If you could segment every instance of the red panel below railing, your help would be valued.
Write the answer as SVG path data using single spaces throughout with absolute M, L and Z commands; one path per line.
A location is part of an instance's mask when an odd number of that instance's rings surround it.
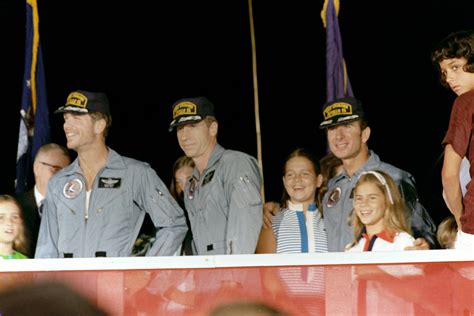
M 224 303 L 238 301 L 257 301 L 262 302 L 293 315 L 474 315 L 474 253 L 466 254 L 451 250 L 433 250 L 383 253 L 332 253 L 324 254 L 220 256 L 126 258 L 60 259 L 0 260 L 0 290 L 22 282 L 36 282 L 53 279 L 67 284 L 89 298 L 112 315 L 206 315 L 216 306 Z

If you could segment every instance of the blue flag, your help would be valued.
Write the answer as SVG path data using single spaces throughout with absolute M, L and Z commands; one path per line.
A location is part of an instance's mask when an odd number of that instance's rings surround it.
M 339 0 L 325 0 L 321 13 L 321 17 L 326 30 L 326 69 L 327 91 L 327 102 L 337 98 L 353 96 L 352 88 L 348 76 L 343 54 L 342 43 L 338 20 Z
M 18 142 L 17 161 L 16 188 L 17 193 L 26 191 L 33 186 L 33 177 L 32 166 L 33 160 L 39 148 L 43 145 L 50 142 L 50 137 L 49 114 L 47 102 L 44 68 L 38 30 L 39 21 L 37 4 L 36 0 L 26 0 L 26 26 L 25 63 L 21 104 L 21 116 Z

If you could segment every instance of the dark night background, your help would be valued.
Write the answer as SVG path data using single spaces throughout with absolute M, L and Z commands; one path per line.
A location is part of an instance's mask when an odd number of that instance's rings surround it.
M 257 156 L 255 129 L 250 32 L 247 1 L 96 1 L 39 1 L 40 32 L 44 58 L 52 137 L 54 142 L 65 144 L 62 128 L 62 118 L 51 113 L 64 103 L 69 92 L 78 89 L 107 92 L 111 102 L 113 125 L 107 144 L 123 155 L 149 162 L 165 182 L 169 182 L 173 161 L 182 154 L 174 133 L 168 133 L 172 102 L 184 97 L 207 96 L 216 106 L 216 114 L 219 121 L 219 142 L 226 148 L 240 150 Z M 451 106 L 455 95 L 441 86 L 430 60 L 430 53 L 435 44 L 450 32 L 473 27 L 474 0 L 355 1 L 341 0 L 340 23 L 344 53 L 355 96 L 363 102 L 369 115 L 372 134 L 368 145 L 385 161 L 408 171 L 415 176 L 422 202 L 438 223 L 447 213 L 441 198 L 439 155 L 443 152 L 440 144 L 447 128 Z M 289 152 L 299 146 L 308 148 L 323 156 L 326 148 L 325 136 L 317 127 L 321 119 L 321 107 L 325 100 L 325 32 L 319 15 L 323 1 L 272 1 L 254 0 L 253 5 L 256 36 L 259 98 L 266 200 L 278 200 L 281 192 L 281 166 Z M 12 193 L 14 180 L 24 57 L 25 3 L 19 0 L 0 0 L 0 28 L 2 35 L 1 84 L 2 122 L 0 127 L 3 143 L 0 168 L 0 193 Z

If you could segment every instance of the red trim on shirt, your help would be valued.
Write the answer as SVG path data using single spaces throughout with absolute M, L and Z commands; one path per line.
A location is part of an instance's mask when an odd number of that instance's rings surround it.
M 371 242 L 371 240 L 375 238 L 375 237 L 380 238 L 388 242 L 393 243 L 394 241 L 394 234 L 393 234 L 386 230 L 383 230 L 382 232 L 372 235 L 372 237 L 370 239 L 367 233 L 362 233 L 362 235 L 365 239 L 365 243 L 364 246 L 363 251 L 372 251 L 368 249 Z

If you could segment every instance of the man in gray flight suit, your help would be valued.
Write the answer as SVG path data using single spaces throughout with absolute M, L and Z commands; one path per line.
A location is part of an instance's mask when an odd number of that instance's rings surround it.
M 406 205 L 407 212 L 406 216 L 411 227 L 413 236 L 417 238 L 413 246 L 405 249 L 427 249 L 437 247 L 436 234 L 436 226 L 431 217 L 419 200 L 414 177 L 408 172 L 380 160 L 379 156 L 367 146 L 371 132 L 368 121 L 360 101 L 352 97 L 346 97 L 333 100 L 325 104 L 323 108 L 324 121 L 320 124 L 320 128 L 326 131 L 329 147 L 332 153 L 343 161 L 343 171 L 328 181 L 327 190 L 323 198 L 324 223 L 327 231 L 329 251 L 344 251 L 346 246 L 354 239 L 353 227 L 349 221 L 353 208 L 353 190 L 361 173 L 372 170 L 384 172 L 391 176 L 398 186 Z
M 262 179 L 259 167 L 255 158 L 239 151 L 227 150 L 217 143 L 218 123 L 214 114 L 214 106 L 206 97 L 193 98 L 182 99 L 174 103 L 172 108 L 173 120 L 170 125 L 170 131 L 176 128 L 178 141 L 181 148 L 187 156 L 193 159 L 195 166 L 192 177 L 186 185 L 184 194 L 185 208 L 189 216 L 194 242 L 194 253 L 199 255 L 220 254 L 254 254 L 262 224 L 262 206 L 261 191 Z
M 175 201 L 155 171 L 146 163 L 122 156 L 104 144 L 111 124 L 108 98 L 104 93 L 81 91 L 75 91 L 68 95 L 66 104 L 58 109 L 55 113 L 63 113 L 65 134 L 68 148 L 76 151 L 78 155 L 74 162 L 51 178 L 48 185 L 47 194 L 43 206 L 43 213 L 35 256 L 37 258 L 76 257 L 117 257 L 130 256 L 135 241 L 145 217 L 145 211 L 149 214 L 156 228 L 156 240 L 146 255 L 172 255 L 176 253 L 183 241 L 187 228 L 183 211 Z

